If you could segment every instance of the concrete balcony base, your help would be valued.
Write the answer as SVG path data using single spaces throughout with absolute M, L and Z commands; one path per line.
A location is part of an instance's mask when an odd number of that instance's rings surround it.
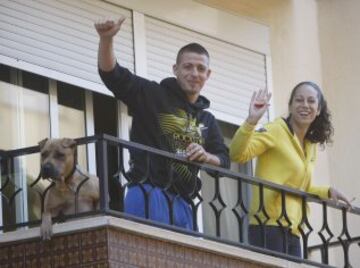
M 99 267 L 109 268 L 120 267 L 197 267 L 235 267 L 311 267 L 306 265 L 296 263 L 248 250 L 158 228 L 151 226 L 109 216 L 99 216 L 91 218 L 79 219 L 54 225 L 54 237 L 49 241 L 42 241 L 39 236 L 39 227 L 0 234 L 0 268 L 17 267 Z

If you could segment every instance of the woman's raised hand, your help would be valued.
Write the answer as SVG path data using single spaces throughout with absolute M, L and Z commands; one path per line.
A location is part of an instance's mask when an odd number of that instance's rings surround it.
M 250 104 L 248 117 L 246 120 L 249 124 L 256 125 L 266 111 L 269 106 L 269 102 L 271 98 L 271 93 L 268 92 L 266 88 L 263 90 L 255 91 L 253 94 Z

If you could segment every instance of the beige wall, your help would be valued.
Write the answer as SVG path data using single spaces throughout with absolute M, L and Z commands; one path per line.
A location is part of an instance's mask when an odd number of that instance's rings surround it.
M 358 13 L 360 9 L 360 1 L 356 0 L 337 1 L 335 0 L 318 0 L 319 20 L 319 26 L 323 81 L 323 85 L 326 89 L 329 97 L 329 102 L 331 106 L 335 131 L 333 146 L 329 150 L 329 164 L 332 184 L 341 189 L 350 197 L 357 197 L 354 203 L 358 208 L 360 205 L 360 199 L 359 158 L 357 155 L 360 148 L 360 142 L 359 138 L 360 128 L 357 107 L 359 107 L 360 93 L 359 87 L 360 81 L 360 27 L 360 18 Z M 350 228 L 349 231 L 352 236 L 360 236 L 360 217 L 355 217 L 350 215 L 348 218 Z M 359 249 L 356 243 L 350 247 L 350 255 L 355 268 L 360 262 Z M 335 220 L 333 221 L 339 231 L 341 230 L 340 219 L 340 215 L 332 215 Z M 342 254 L 338 254 L 338 259 L 342 260 Z
M 360 187 L 359 168 L 359 159 L 356 151 L 360 149 L 360 140 L 359 138 L 360 128 L 357 108 L 359 107 L 360 93 L 359 84 L 360 86 L 360 19 L 359 15 L 360 5 L 360 1 L 356 0 L 337 1 L 335 0 L 319 0 L 319 22 L 323 77 L 323 85 L 327 90 L 332 110 L 333 120 L 335 128 L 334 144 L 329 151 L 330 168 L 331 178 L 334 184 L 342 189 L 351 196 L 359 196 Z M 356 200 L 355 203 L 360 207 L 360 200 Z

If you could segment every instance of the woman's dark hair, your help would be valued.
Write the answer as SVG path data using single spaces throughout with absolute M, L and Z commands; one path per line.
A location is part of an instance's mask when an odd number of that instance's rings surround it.
M 320 113 L 311 124 L 305 136 L 306 139 L 313 143 L 319 143 L 322 145 L 332 143 L 331 137 L 333 136 L 334 130 L 330 120 L 331 120 L 331 115 L 329 109 L 328 111 L 327 103 L 325 99 L 319 86 L 313 82 L 309 81 L 303 81 L 296 85 L 292 90 L 288 105 L 291 105 L 297 89 L 304 85 L 309 85 L 317 91 L 318 100 L 320 109 Z M 289 115 L 288 119 L 292 116 Z

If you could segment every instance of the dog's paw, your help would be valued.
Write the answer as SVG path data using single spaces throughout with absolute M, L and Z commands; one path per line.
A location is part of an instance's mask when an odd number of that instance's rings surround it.
M 42 240 L 50 240 L 52 235 L 52 226 L 44 226 L 42 225 L 40 229 Z
M 52 225 L 51 215 L 47 214 L 43 214 L 42 221 L 40 228 L 40 234 L 43 240 L 50 240 L 53 234 L 53 230 Z

